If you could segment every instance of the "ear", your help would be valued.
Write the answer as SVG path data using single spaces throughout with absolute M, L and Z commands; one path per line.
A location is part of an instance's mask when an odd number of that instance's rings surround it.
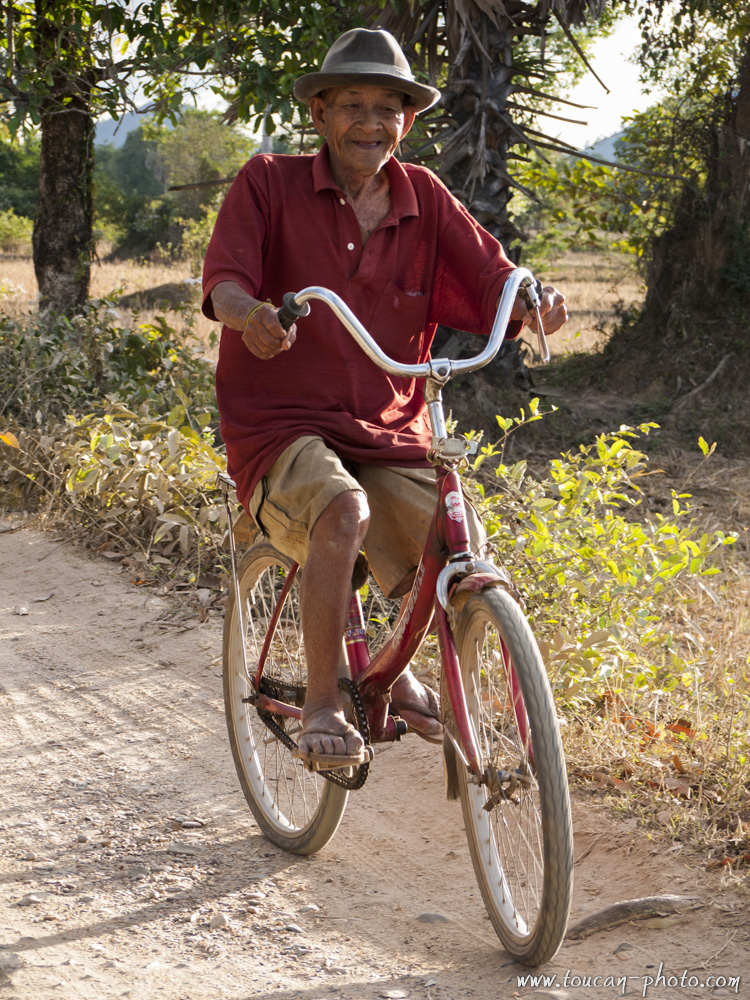
M 326 136 L 326 119 L 325 115 L 326 107 L 326 102 L 319 94 L 310 99 L 310 109 L 312 121 L 316 129 L 321 136 Z
M 406 105 L 403 110 L 404 118 L 404 123 L 401 132 L 400 138 L 403 139 L 410 130 L 415 120 L 416 111 L 413 105 Z

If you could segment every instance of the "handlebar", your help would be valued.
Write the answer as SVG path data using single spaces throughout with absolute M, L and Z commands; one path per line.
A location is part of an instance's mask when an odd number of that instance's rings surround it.
M 419 364 L 402 364 L 387 356 L 340 297 L 328 289 L 318 286 L 309 286 L 296 293 L 285 293 L 278 317 L 285 330 L 294 322 L 310 313 L 309 300 L 320 300 L 326 303 L 370 359 L 389 374 L 411 378 L 433 378 L 443 384 L 457 374 L 474 371 L 486 365 L 496 356 L 503 342 L 516 296 L 521 288 L 524 299 L 536 312 L 540 355 L 545 364 L 550 358 L 539 312 L 539 294 L 534 277 L 528 269 L 519 267 L 512 271 L 502 290 L 494 323 L 486 347 L 473 358 L 458 360 L 445 358 L 435 359 Z

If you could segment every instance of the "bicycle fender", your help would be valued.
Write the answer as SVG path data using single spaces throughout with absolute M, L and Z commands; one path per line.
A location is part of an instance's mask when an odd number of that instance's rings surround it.
M 451 601 L 464 591 L 480 592 L 491 587 L 500 586 L 508 587 L 508 582 L 502 578 L 496 575 L 487 573 L 474 573 L 464 577 L 457 582 L 452 589 L 451 596 Z
M 521 597 L 511 581 L 505 574 L 500 575 L 478 572 L 466 576 L 457 581 L 451 589 L 450 597 L 451 605 L 459 610 L 456 606 L 457 600 L 462 594 L 478 593 L 493 587 L 502 587 L 517 603 L 521 604 Z M 461 601 L 461 606 L 465 603 Z
M 443 746 L 443 760 L 444 784 L 446 799 L 449 801 L 457 800 L 459 796 L 458 769 L 458 764 L 456 752 L 449 738 L 445 738 Z

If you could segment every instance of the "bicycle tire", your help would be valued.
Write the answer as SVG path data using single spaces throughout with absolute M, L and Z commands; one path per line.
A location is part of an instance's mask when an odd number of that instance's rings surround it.
M 468 708 L 483 766 L 505 775 L 493 796 L 486 784 L 473 784 L 467 767 L 458 767 L 458 787 L 473 866 L 487 911 L 501 943 L 514 960 L 527 965 L 539 965 L 553 957 L 563 941 L 568 922 L 573 884 L 573 846 L 571 809 L 565 764 L 556 711 L 543 662 L 527 620 L 516 602 L 499 587 L 470 595 L 461 611 L 456 630 L 456 644 Z M 517 678 L 514 697 L 509 694 L 510 662 Z
M 318 852 L 335 834 L 345 810 L 348 792 L 305 767 L 291 756 L 291 751 L 263 721 L 255 707 L 245 701 L 252 693 L 252 687 L 245 673 L 241 644 L 240 618 L 232 588 L 226 607 L 223 638 L 223 684 L 225 711 L 231 748 L 242 791 L 261 830 L 272 843 L 290 853 L 308 855 Z M 246 632 L 246 655 L 249 672 L 254 673 L 280 591 L 293 562 L 266 543 L 259 543 L 249 548 L 238 568 L 239 590 Z M 275 632 L 266 662 L 264 678 L 297 688 L 302 701 L 306 684 L 306 669 L 299 614 L 298 583 L 295 579 Z M 277 716 L 271 718 L 294 739 L 299 722 Z

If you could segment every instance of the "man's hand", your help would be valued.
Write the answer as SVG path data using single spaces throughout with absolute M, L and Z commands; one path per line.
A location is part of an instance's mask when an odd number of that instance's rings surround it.
M 211 301 L 217 318 L 224 324 L 232 329 L 242 331 L 242 341 L 251 353 L 262 360 L 267 360 L 286 350 L 291 348 L 296 338 L 296 326 L 292 325 L 289 330 L 285 331 L 278 320 L 275 308 L 271 304 L 260 303 L 246 292 L 236 282 L 228 281 L 217 284 L 211 293 Z M 252 311 L 249 321 L 246 319 Z
M 251 353 L 262 360 L 267 360 L 286 350 L 290 349 L 296 338 L 296 325 L 292 325 L 288 331 L 284 330 L 277 317 L 277 310 L 271 304 L 264 304 L 253 315 L 243 332 L 242 339 L 244 344 Z
M 540 299 L 540 312 L 545 333 L 549 335 L 560 329 L 567 321 L 568 316 L 565 301 L 565 296 L 558 290 L 552 286 L 545 286 Z M 536 313 L 529 309 L 520 297 L 517 296 L 510 319 L 521 321 L 536 332 Z

